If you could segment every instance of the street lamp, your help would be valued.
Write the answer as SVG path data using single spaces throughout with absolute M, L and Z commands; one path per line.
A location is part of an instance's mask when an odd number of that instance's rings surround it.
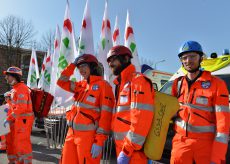
M 162 62 L 165 62 L 167 60 L 160 60 L 162 61 L 155 62 L 154 68 L 156 71 L 157 67 L 157 63 L 158 64 Z

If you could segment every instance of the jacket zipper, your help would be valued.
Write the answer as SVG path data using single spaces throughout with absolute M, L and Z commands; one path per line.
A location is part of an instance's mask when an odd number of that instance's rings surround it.
M 126 124 L 131 125 L 131 122 L 119 117 L 117 117 L 118 120 Z
M 203 116 L 195 112 L 192 113 L 204 119 L 210 123 L 214 123 L 212 122 Z
M 78 113 L 78 111 L 76 111 L 76 113 L 71 121 L 73 133 L 74 135 L 73 124 L 74 119 Z M 83 95 L 81 101 L 80 100 L 79 98 L 77 101 L 78 102 L 82 102 L 84 99 L 84 98 L 88 91 L 88 88 Z

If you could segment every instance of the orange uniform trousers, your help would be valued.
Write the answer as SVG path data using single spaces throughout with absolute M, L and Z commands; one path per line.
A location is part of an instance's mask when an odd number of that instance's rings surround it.
M 101 155 L 100 155 L 96 158 L 92 158 L 91 154 L 91 150 L 94 140 L 95 132 L 93 131 L 84 131 L 86 132 L 74 131 L 73 133 L 73 130 L 70 126 L 66 137 L 64 146 L 62 152 L 62 156 L 60 162 L 60 164 L 100 164 Z
M 30 138 L 34 119 L 33 117 L 28 117 L 30 118 L 19 118 L 15 119 L 15 122 L 11 124 L 10 129 L 11 130 L 9 134 L 7 136 L 7 154 L 9 162 L 13 163 L 14 162 L 17 164 L 32 164 L 32 146 Z
M 211 156 L 213 143 L 213 140 L 203 139 L 193 139 L 182 136 L 178 134 L 176 134 L 173 139 L 172 144 L 171 160 L 170 161 L 171 164 L 194 164 L 192 163 L 201 164 L 210 164 L 211 160 Z

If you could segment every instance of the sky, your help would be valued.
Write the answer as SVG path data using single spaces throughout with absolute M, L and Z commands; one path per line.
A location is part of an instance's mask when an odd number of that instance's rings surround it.
M 179 48 L 185 41 L 192 40 L 198 41 L 203 47 L 204 52 L 209 56 L 213 52 L 217 52 L 220 56 L 224 48 L 230 48 L 230 1 L 228 0 L 108 0 L 109 17 L 111 22 L 112 31 L 113 29 L 116 15 L 118 16 L 121 35 L 121 41 L 123 44 L 123 40 L 127 9 L 129 10 L 130 14 L 131 23 L 133 27 L 139 57 L 149 60 L 153 63 L 153 68 L 156 64 L 158 70 L 174 73 L 181 65 L 177 56 Z M 28 21 L 32 21 L 33 24 L 36 31 L 35 39 L 40 40 L 42 35 L 51 29 L 55 29 L 57 23 L 61 28 L 63 22 L 66 3 L 66 0 L 0 0 L 0 19 L 1 19 L 9 15 L 13 15 L 21 17 Z M 105 2 L 105 0 L 89 0 L 92 19 L 95 49 L 99 41 Z M 86 0 L 69 0 L 70 6 L 71 19 L 74 23 L 75 32 L 78 37 L 80 33 L 81 23 Z M 159 62 L 163 60 L 165 62 Z

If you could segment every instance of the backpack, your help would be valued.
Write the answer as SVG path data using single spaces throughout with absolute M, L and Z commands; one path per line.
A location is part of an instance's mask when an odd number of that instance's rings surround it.
M 53 96 L 49 93 L 40 89 L 32 89 L 30 88 L 31 93 L 30 91 L 31 99 L 32 103 L 33 111 L 36 117 L 40 118 L 44 117 L 48 117 L 47 116 L 50 110 L 54 97 L 55 96 Z

